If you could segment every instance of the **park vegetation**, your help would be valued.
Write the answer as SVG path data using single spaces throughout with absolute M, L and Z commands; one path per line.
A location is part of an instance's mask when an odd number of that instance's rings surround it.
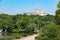
M 35 33 L 42 28 L 48 23 L 50 22 L 54 22 L 54 16 L 52 15 L 47 14 L 46 16 L 34 15 L 30 14 L 32 15 L 28 15 L 25 13 L 23 14 L 12 15 L 4 14 L 0 14 L 0 29 L 2 29 L 2 32 L 6 32 L 5 31 L 9 33 Z

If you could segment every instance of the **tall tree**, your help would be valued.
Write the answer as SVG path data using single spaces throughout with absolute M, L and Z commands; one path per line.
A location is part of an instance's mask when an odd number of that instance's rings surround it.
M 60 8 L 60 0 L 57 5 L 58 8 Z
M 55 16 L 56 20 L 56 24 L 59 24 L 60 26 L 60 1 L 57 6 L 59 8 L 56 12 L 56 18 Z

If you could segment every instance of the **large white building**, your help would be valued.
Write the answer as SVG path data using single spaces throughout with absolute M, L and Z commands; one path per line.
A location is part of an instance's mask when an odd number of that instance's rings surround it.
M 46 14 L 45 13 L 43 10 L 39 9 L 35 9 L 35 11 L 33 12 L 28 12 L 25 14 L 32 15 L 30 14 L 34 15 L 38 15 L 43 16 L 48 15 Z
M 48 14 L 44 14 L 46 13 L 42 10 L 40 9 L 35 9 L 35 13 L 38 15 L 44 16 Z

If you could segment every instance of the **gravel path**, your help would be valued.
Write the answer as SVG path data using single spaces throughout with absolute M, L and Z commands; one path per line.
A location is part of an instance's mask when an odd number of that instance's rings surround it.
M 37 35 L 38 34 L 33 34 L 35 35 L 32 35 L 25 37 L 18 39 L 15 40 L 35 40 L 35 38 Z

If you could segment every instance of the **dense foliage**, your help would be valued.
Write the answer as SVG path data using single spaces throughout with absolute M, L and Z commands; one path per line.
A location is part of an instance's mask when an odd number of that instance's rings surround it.
M 46 27 L 40 30 L 39 33 L 38 37 L 36 37 L 36 40 L 60 40 L 60 26 L 53 23 L 50 23 L 46 25 Z
M 54 16 L 53 15 L 49 15 L 49 14 L 45 16 L 33 15 L 21 14 L 13 15 L 1 14 L 0 15 L 0 28 L 1 30 L 2 28 L 4 33 L 6 29 L 7 32 L 12 32 L 21 33 L 25 32 L 23 33 L 33 33 L 38 31 L 36 30 L 40 30 L 40 28 L 43 28 L 47 23 L 55 21 L 54 20 Z M 52 19 L 52 20 L 51 21 L 51 19 Z

